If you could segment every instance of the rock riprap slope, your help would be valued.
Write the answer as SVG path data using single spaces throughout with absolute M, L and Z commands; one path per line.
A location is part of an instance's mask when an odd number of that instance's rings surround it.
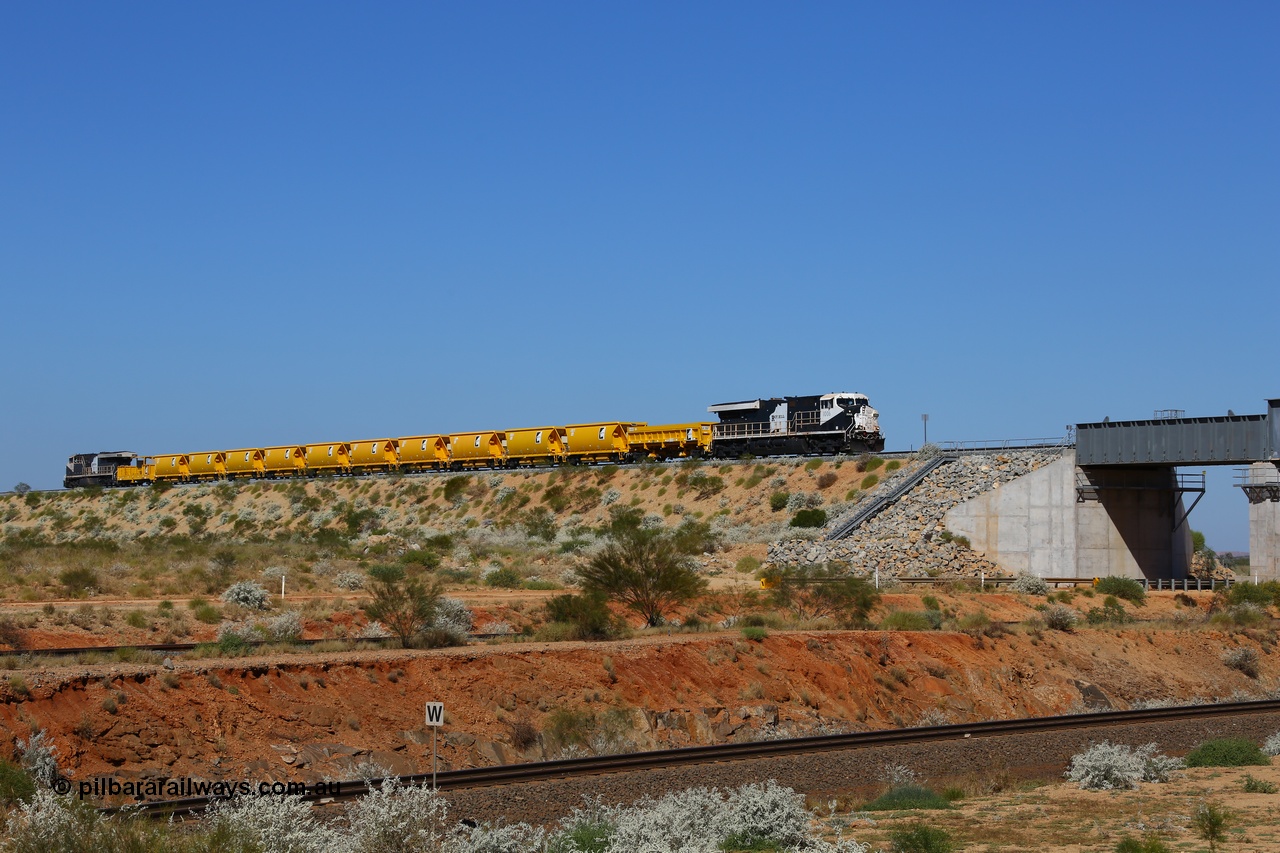
M 832 561 L 846 562 L 856 575 L 870 575 L 878 569 L 882 577 L 941 575 L 962 577 L 1002 573 L 996 565 L 945 531 L 944 516 L 951 508 L 1012 481 L 1060 458 L 1060 450 L 1010 452 L 963 456 L 932 471 L 904 496 L 856 529 L 849 537 L 838 541 L 790 540 L 769 545 L 768 560 L 777 565 L 817 564 Z M 882 490 L 889 493 L 907 473 L 904 469 L 883 483 Z M 837 527 L 845 519 L 835 518 L 828 529 Z

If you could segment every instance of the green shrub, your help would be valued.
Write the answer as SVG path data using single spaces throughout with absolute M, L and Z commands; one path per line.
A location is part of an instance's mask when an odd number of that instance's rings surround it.
M 58 577 L 69 597 L 77 598 L 84 597 L 89 591 L 98 588 L 99 583 L 97 575 L 92 569 L 84 568 L 73 568 L 62 571 Z
M 0 757 L 0 805 L 11 807 L 21 801 L 28 801 L 34 794 L 36 789 L 34 780 L 22 767 Z
M 785 491 L 776 491 L 770 495 L 770 509 L 775 512 L 785 509 L 790 497 L 790 493 Z
M 1131 837 L 1127 837 L 1121 840 L 1116 848 L 1116 853 L 1170 853 L 1170 848 L 1166 845 L 1155 835 L 1149 835 L 1141 840 Z
M 924 631 L 936 628 L 926 613 L 916 611 L 896 610 L 887 614 L 880 624 L 880 630 L 893 631 Z
M 495 569 L 484 576 L 484 584 L 491 587 L 514 589 L 521 587 L 523 579 L 519 572 L 511 567 L 501 567 Z
M 751 641 L 758 642 L 763 641 L 768 635 L 767 629 L 763 627 L 753 626 L 746 626 L 741 629 L 742 636 L 746 639 Z
M 1258 584 L 1245 581 L 1234 584 L 1226 594 L 1227 601 L 1231 604 L 1255 604 L 1263 607 L 1280 602 L 1280 583 L 1273 581 L 1269 581 Z
M 548 599 L 545 606 L 548 622 L 566 625 L 569 637 L 575 639 L 609 639 L 621 633 L 622 627 L 613 615 L 603 594 L 565 594 Z
M 1095 592 L 1106 595 L 1112 595 L 1129 601 L 1137 605 L 1141 605 L 1145 603 L 1146 592 L 1140 582 L 1135 579 L 1117 576 L 1109 576 L 1100 579 L 1095 588 Z
M 1086 619 L 1090 625 L 1108 625 L 1123 624 L 1131 619 L 1114 595 L 1107 595 L 1102 608 L 1091 608 L 1086 614 Z
M 201 604 L 194 609 L 193 614 L 197 621 L 207 624 L 218 624 L 222 618 L 221 612 L 217 608 L 206 602 Z
M 924 825 L 916 825 L 893 830 L 890 837 L 893 853 L 951 853 L 956 849 L 950 835 L 945 830 Z
M 1246 602 L 1239 604 L 1231 605 L 1221 612 L 1213 614 L 1209 621 L 1213 624 L 1217 625 L 1240 628 L 1261 626 L 1270 620 L 1265 609 L 1257 604 Z
M 1223 767 L 1246 766 L 1269 766 L 1270 758 L 1262 752 L 1258 745 L 1245 738 L 1226 738 L 1206 741 L 1186 756 L 1184 760 L 1187 767 Z
M 125 622 L 128 626 L 139 629 L 144 629 L 150 626 L 147 617 L 142 611 L 135 610 L 129 612 L 125 618 Z
M 759 559 L 751 555 L 747 555 L 739 559 L 735 565 L 736 572 L 751 574 L 759 569 L 761 564 Z
M 827 514 L 825 510 L 819 509 L 803 509 L 796 512 L 790 523 L 790 527 L 805 528 L 820 528 L 826 525 L 827 519 Z
M 864 491 L 872 488 L 879 483 L 879 477 L 875 474 L 868 474 L 862 481 L 861 487 Z
M 887 462 L 884 469 L 887 474 L 898 470 L 901 468 L 901 461 L 895 459 Z
M 1243 790 L 1247 793 L 1255 793 L 1272 794 L 1277 793 L 1278 788 L 1276 784 L 1255 778 L 1250 774 L 1246 774 L 1243 781 Z
M 893 788 L 875 800 L 865 805 L 864 809 L 870 811 L 893 811 L 919 809 L 950 809 L 950 804 L 944 797 L 929 789 L 915 785 L 901 785 Z

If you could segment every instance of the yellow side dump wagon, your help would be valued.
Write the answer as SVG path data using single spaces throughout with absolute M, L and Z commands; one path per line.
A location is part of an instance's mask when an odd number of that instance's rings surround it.
M 353 471 L 359 473 L 365 472 L 394 470 L 399 463 L 398 450 L 398 442 L 393 439 L 360 440 L 351 444 L 351 466 Z
M 330 443 L 310 444 L 305 446 L 305 459 L 308 473 L 315 474 L 343 474 L 351 471 L 351 445 L 344 442 L 328 442 Z
M 687 423 L 663 425 L 639 425 L 628 430 L 628 440 L 632 456 L 642 455 L 648 458 L 669 459 L 709 455 L 713 423 Z
M 629 448 L 627 433 L 628 424 L 620 422 L 569 425 L 564 428 L 564 436 L 567 460 L 582 462 L 609 461 L 622 461 L 626 458 Z
M 266 475 L 270 477 L 289 476 L 297 476 L 305 472 L 305 448 L 297 445 L 268 447 L 263 450 L 263 465 Z
M 264 460 L 264 450 L 259 448 L 243 448 L 226 451 L 226 471 L 229 479 L 262 477 L 265 473 Z
M 116 468 L 116 484 L 125 486 L 140 485 L 148 483 L 154 478 L 154 464 L 152 459 L 137 459 L 133 465 L 121 465 Z
M 506 464 L 505 439 L 504 433 L 493 431 L 456 434 L 449 435 L 449 443 L 453 468 L 502 467 Z
M 551 426 L 509 430 L 505 431 L 508 463 L 513 466 L 541 464 L 546 463 L 557 464 L 565 460 L 564 432 L 563 428 Z
M 221 451 L 208 451 L 188 455 L 188 465 L 191 478 L 197 480 L 220 480 L 225 478 L 227 473 L 226 462 L 226 454 Z
M 155 481 L 186 481 L 190 475 L 188 457 L 184 454 L 168 454 L 155 456 Z
M 398 439 L 401 470 L 425 471 L 447 468 L 449 461 L 449 450 L 448 439 L 441 435 L 403 437 Z

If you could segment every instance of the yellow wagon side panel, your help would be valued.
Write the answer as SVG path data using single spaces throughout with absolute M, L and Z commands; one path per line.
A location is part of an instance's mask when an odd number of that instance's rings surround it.
M 310 444 L 305 446 L 305 459 L 308 471 L 313 472 L 345 472 L 351 470 L 351 445 L 344 442 L 328 442 L 330 443 Z
M 360 440 L 350 444 L 350 452 L 351 466 L 353 470 L 388 469 L 398 465 L 398 443 L 393 439 Z
M 297 474 L 305 469 L 305 448 L 297 445 L 268 447 L 263 450 L 263 466 L 266 473 L 274 475 L 285 474 Z
M 449 441 L 452 462 L 455 466 L 468 467 L 490 466 L 495 467 L 505 463 L 505 434 L 495 431 L 485 431 L 472 433 L 450 434 Z
M 189 476 L 188 456 L 182 454 L 167 454 L 155 457 L 155 480 L 163 481 L 186 480 Z
M 401 467 L 417 470 L 428 470 L 447 466 L 449 459 L 449 449 L 447 437 L 440 435 L 428 435 L 398 438 Z
M 565 436 L 566 454 L 568 458 L 583 461 L 621 460 L 628 452 L 627 425 L 621 422 L 608 422 L 606 423 L 580 424 L 565 426 Z
M 226 451 L 226 470 L 228 475 L 242 477 L 256 477 L 265 474 L 264 459 L 264 450 L 260 448 L 243 448 L 239 449 Z
M 190 473 L 193 478 L 205 480 L 214 479 L 222 479 L 227 475 L 226 454 L 221 451 L 207 451 L 188 455 Z
M 525 428 L 505 431 L 508 461 L 517 464 L 523 463 L 530 464 L 541 462 L 560 462 L 565 458 L 564 439 L 564 428 L 550 426 L 546 427 Z

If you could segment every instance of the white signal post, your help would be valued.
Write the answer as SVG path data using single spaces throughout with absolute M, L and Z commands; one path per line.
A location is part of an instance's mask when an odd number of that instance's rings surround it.
M 425 724 L 433 731 L 432 750 L 432 784 L 433 790 L 437 789 L 436 777 L 437 771 L 437 729 L 443 725 L 444 706 L 442 702 L 425 702 Z

